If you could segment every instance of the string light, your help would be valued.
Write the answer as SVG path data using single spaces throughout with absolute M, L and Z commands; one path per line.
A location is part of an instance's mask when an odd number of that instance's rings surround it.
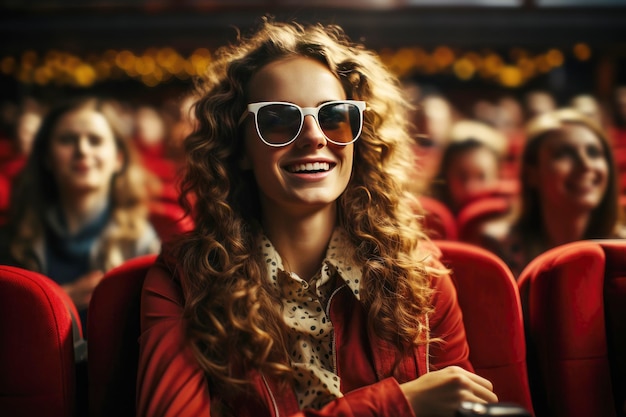
M 574 45 L 573 50 L 574 55 L 578 60 L 582 61 L 586 61 L 590 59 L 591 55 L 591 49 L 587 44 L 583 43 L 576 43 L 578 44 Z
M 183 81 L 202 74 L 213 58 L 211 51 L 205 48 L 196 49 L 186 57 L 171 47 L 151 47 L 138 54 L 132 51 L 109 49 L 100 54 L 92 53 L 82 57 L 71 53 L 52 49 L 40 55 L 36 51 L 28 50 L 17 56 L 0 56 L 0 74 L 12 77 L 25 84 L 50 85 L 71 85 L 79 87 L 88 87 L 107 80 L 129 78 L 138 80 L 150 88 L 168 82 L 174 78 Z M 503 54 L 489 50 L 475 51 L 460 51 L 442 44 L 429 52 L 421 47 L 386 48 L 379 51 L 380 58 L 386 66 L 400 77 L 409 77 L 415 75 L 449 75 L 463 81 L 479 78 L 511 88 L 520 87 L 534 78 L 564 65 L 567 58 L 563 51 L 555 48 L 537 54 L 516 46 Z M 591 48 L 586 43 L 578 43 L 571 48 L 571 56 L 580 61 L 590 60 Z

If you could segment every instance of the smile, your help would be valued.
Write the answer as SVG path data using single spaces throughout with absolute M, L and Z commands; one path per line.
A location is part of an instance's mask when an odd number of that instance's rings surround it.
M 331 169 L 331 164 L 326 162 L 316 162 L 312 163 L 304 163 L 287 166 L 286 170 L 291 173 L 309 173 L 326 172 Z

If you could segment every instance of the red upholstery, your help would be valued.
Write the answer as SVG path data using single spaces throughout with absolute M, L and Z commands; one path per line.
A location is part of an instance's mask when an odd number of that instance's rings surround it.
M 15 150 L 13 142 L 11 138 L 5 137 L 0 134 L 0 163 L 13 158 L 15 154 Z
M 613 148 L 614 156 L 616 164 L 617 169 L 621 172 L 621 171 L 626 170 L 626 146 L 621 146 L 623 147 L 617 147 Z
M 460 208 L 462 210 L 467 205 L 482 199 L 494 197 L 499 197 L 511 199 L 516 199 L 520 192 L 520 184 L 519 180 L 507 178 L 508 179 L 501 179 L 493 186 L 473 192 L 467 196 Z
M 89 416 L 135 416 L 135 391 L 139 350 L 138 339 L 140 332 L 140 298 L 142 285 L 147 271 L 153 264 L 157 255 L 147 255 L 127 261 L 122 265 L 108 272 L 95 290 L 90 303 L 88 319 L 89 342 L 88 346 L 89 358 L 88 364 L 89 376 Z
M 453 240 L 457 240 L 457 225 L 454 216 L 448 207 L 437 199 L 425 196 L 423 196 L 418 199 L 425 213 L 424 222 L 424 227 L 428 235 L 434 239 Z
M 175 182 L 162 182 L 160 191 L 156 197 L 154 201 L 176 204 L 178 204 L 178 199 L 181 193 L 179 185 Z
M 71 309 L 74 313 L 78 331 L 81 329 L 80 320 L 70 299 L 60 286 L 50 279 L 38 273 L 14 267 L 0 265 L 0 414 L 8 416 L 35 416 L 68 417 L 75 414 L 76 386 L 74 344 Z
M 6 177 L 0 173 L 0 225 L 5 225 L 8 219 L 8 215 L 10 200 L 11 184 L 10 180 Z
M 18 156 L 8 161 L 0 162 L 0 174 L 4 175 L 10 179 L 14 178 L 21 172 L 24 167 L 26 163 L 26 157 L 22 156 Z
M 626 354 L 626 241 L 606 240 L 602 241 L 580 241 L 557 247 L 537 257 L 522 271 L 518 282 L 523 303 L 528 335 L 529 361 L 533 399 L 538 416 L 572 417 L 595 416 L 623 416 L 626 412 L 623 408 L 626 400 L 626 367 L 624 361 Z
M 443 264 L 452 269 L 452 278 L 457 289 L 459 303 L 463 313 L 470 351 L 470 360 L 478 374 L 488 379 L 493 383 L 495 392 L 501 402 L 511 402 L 523 406 L 532 413 L 532 405 L 526 365 L 526 349 L 521 306 L 518 290 L 513 275 L 503 261 L 489 251 L 463 242 L 434 241 L 442 252 Z
M 179 234 L 192 230 L 194 226 L 193 218 L 186 216 L 183 209 L 178 203 L 166 202 L 153 202 L 150 207 L 149 220 L 163 243 L 169 241 L 174 237 Z
M 176 181 L 178 177 L 178 167 L 176 163 L 172 161 L 165 158 L 145 157 L 141 159 L 143 166 L 149 171 L 156 175 L 160 180 L 166 183 L 172 183 Z
M 456 219 L 457 223 L 459 240 L 464 242 L 477 244 L 481 242 L 482 228 L 488 221 L 505 216 L 511 209 L 511 201 L 509 197 L 484 197 L 471 202 L 464 206 L 458 214 Z
M 604 289 L 608 350 L 611 366 L 613 389 L 617 411 L 619 416 L 626 417 L 626 241 L 603 241 L 599 243 L 605 251 L 606 260 Z

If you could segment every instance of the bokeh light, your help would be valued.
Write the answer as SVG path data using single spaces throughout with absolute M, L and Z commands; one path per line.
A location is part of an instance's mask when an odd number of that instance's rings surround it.
M 148 48 L 142 51 L 108 49 L 100 53 L 90 53 L 82 56 L 54 49 L 41 53 L 31 50 L 22 51 L 21 55 L 0 57 L 0 74 L 13 77 L 24 84 L 46 85 L 50 84 L 86 87 L 106 80 L 130 78 L 138 80 L 147 86 L 154 87 L 174 79 L 185 81 L 197 76 L 201 76 L 213 59 L 212 52 L 206 48 L 197 48 L 186 56 L 170 46 Z M 552 48 L 544 51 L 532 52 L 523 48 L 513 47 L 506 51 L 480 50 L 459 50 L 446 45 L 440 45 L 429 51 L 421 46 L 381 49 L 378 53 L 384 64 L 400 78 L 418 74 L 427 75 L 447 75 L 465 81 L 479 78 L 509 88 L 520 88 L 527 82 L 564 65 L 568 59 L 589 60 L 592 54 L 591 48 L 586 43 L 579 43 L 571 47 L 569 56 L 561 49 Z

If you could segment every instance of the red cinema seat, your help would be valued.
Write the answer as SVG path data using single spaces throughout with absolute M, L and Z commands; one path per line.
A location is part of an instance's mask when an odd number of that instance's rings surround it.
M 537 416 L 572 417 L 595 416 L 609 417 L 626 415 L 626 240 L 596 240 L 575 242 L 557 247 L 535 258 L 521 273 L 518 283 L 524 309 L 528 340 L 528 363 L 534 402 Z
M 497 196 L 499 197 L 486 197 L 475 200 L 467 204 L 461 209 L 456 218 L 459 240 L 465 242 L 475 244 L 480 244 L 483 233 L 483 227 L 490 221 L 505 217 L 511 211 L 512 205 L 510 198 Z
M 179 168 L 175 162 L 165 158 L 149 157 L 143 157 L 142 162 L 143 166 L 149 171 L 156 175 L 159 179 L 165 183 L 174 183 L 177 181 L 179 173 Z
M 184 209 L 177 203 L 167 202 L 154 202 L 150 204 L 149 220 L 162 242 L 168 242 L 178 235 L 186 232 L 192 230 L 194 226 L 194 222 L 192 218 L 185 215 Z
M 440 201 L 434 198 L 425 196 L 418 198 L 424 212 L 424 228 L 427 234 L 431 239 L 450 240 L 457 240 L 457 225 L 454 216 L 448 207 Z
M 157 255 L 146 255 L 128 261 L 107 273 L 94 292 L 90 304 L 88 315 L 88 327 L 89 341 L 88 345 L 89 397 L 89 416 L 136 416 L 135 400 L 137 369 L 139 350 L 138 338 L 140 333 L 140 297 L 145 275 L 154 262 Z
M 487 250 L 462 242 L 434 241 L 442 252 L 442 262 L 452 270 L 451 276 L 456 287 L 470 349 L 470 360 L 477 373 L 491 381 L 500 402 L 515 403 L 525 408 L 532 414 L 533 410 L 526 366 L 526 348 L 521 304 L 517 286 L 511 271 L 501 259 Z
M 70 417 L 77 413 L 75 350 L 75 340 L 79 341 L 82 336 L 79 316 L 71 300 L 58 284 L 42 274 L 15 267 L 0 265 L 0 416 L 29 416 Z

